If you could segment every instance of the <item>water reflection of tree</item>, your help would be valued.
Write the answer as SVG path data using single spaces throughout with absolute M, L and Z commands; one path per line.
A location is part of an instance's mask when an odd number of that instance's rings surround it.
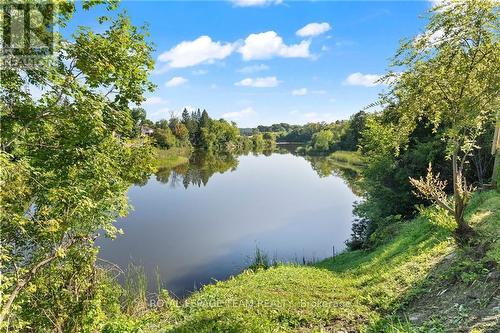
M 194 152 L 190 158 L 189 163 L 178 166 L 172 169 L 160 169 L 156 174 L 156 179 L 161 182 L 168 184 L 173 187 L 176 187 L 182 184 L 183 188 L 187 188 L 194 185 L 199 187 L 206 186 L 210 178 L 216 173 L 223 173 L 236 170 L 239 162 L 235 156 L 228 154 L 219 154 L 208 152 Z
M 355 166 L 338 162 L 334 160 L 327 157 L 313 156 L 303 156 L 310 163 L 313 170 L 321 177 L 326 177 L 332 175 L 338 176 L 344 180 L 349 187 L 356 195 L 361 196 L 361 190 L 359 186 L 358 182 L 360 175 L 360 170 Z
M 285 144 L 280 144 L 276 146 L 273 152 L 275 153 L 282 154 L 288 154 L 297 155 L 297 148 L 305 145 L 297 143 L 283 143 Z
M 163 183 L 168 183 L 172 170 L 171 168 L 160 168 L 156 173 L 156 180 Z
M 297 145 L 279 145 L 273 149 L 249 150 L 243 151 L 237 156 L 229 154 L 221 154 L 210 152 L 199 151 L 192 154 L 188 163 L 171 168 L 161 168 L 156 173 L 156 180 L 162 183 L 175 187 L 182 186 L 187 189 L 190 186 L 206 186 L 210 178 L 217 173 L 223 173 L 236 170 L 238 163 L 238 156 L 251 154 L 258 156 L 261 155 L 269 156 L 274 153 L 281 154 L 292 154 L 298 156 L 295 152 Z M 357 181 L 359 178 L 359 168 L 352 165 L 341 163 L 325 156 L 301 156 L 310 163 L 313 170 L 321 177 L 326 177 L 332 175 L 340 176 L 355 194 L 362 195 Z M 135 184 L 141 186 L 147 183 L 147 178 L 142 184 Z

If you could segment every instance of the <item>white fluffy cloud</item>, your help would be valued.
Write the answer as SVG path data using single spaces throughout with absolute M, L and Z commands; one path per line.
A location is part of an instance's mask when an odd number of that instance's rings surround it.
M 174 87 L 179 86 L 184 84 L 189 81 L 183 77 L 177 76 L 170 79 L 170 80 L 165 83 L 166 87 Z
M 332 28 L 331 27 L 329 23 L 324 22 L 322 23 L 310 23 L 300 29 L 296 32 L 297 35 L 301 37 L 310 37 L 319 35 L 328 31 Z
M 270 76 L 272 77 L 252 78 L 246 78 L 240 81 L 235 83 L 236 86 L 244 86 L 262 88 L 275 87 L 281 82 L 274 76 Z
M 241 110 L 242 111 L 232 112 L 228 112 L 223 114 L 222 117 L 223 118 L 230 120 L 236 120 L 254 115 L 256 114 L 256 113 L 252 107 L 248 107 Z
M 286 45 L 281 37 L 275 31 L 262 32 L 264 33 L 251 34 L 245 39 L 244 44 L 237 51 L 241 53 L 244 60 L 248 60 L 269 59 L 273 57 L 298 58 L 306 58 L 310 56 L 309 49 L 310 41 L 302 41 L 301 43 L 292 45 Z
M 255 72 L 264 71 L 269 69 L 269 66 L 268 66 L 264 64 L 259 64 L 257 65 L 246 66 L 244 67 L 239 69 L 238 72 L 246 74 L 255 73 Z
M 167 62 L 170 68 L 183 68 L 193 66 L 204 63 L 213 63 L 214 61 L 223 59 L 229 56 L 234 51 L 234 45 L 230 43 L 215 42 L 208 36 L 201 36 L 192 41 L 184 41 L 171 49 L 159 55 L 158 60 L 161 62 Z
M 380 84 L 377 80 L 381 79 L 381 75 L 375 74 L 363 74 L 359 72 L 357 72 L 349 75 L 344 81 L 344 85 L 346 85 L 372 87 Z
M 233 43 L 227 42 L 214 41 L 208 36 L 201 36 L 194 40 L 190 41 L 184 41 L 159 55 L 158 60 L 159 63 L 167 63 L 162 66 L 158 66 L 155 70 L 155 74 L 162 74 L 172 68 L 183 68 L 195 66 L 201 64 L 210 64 L 228 57 L 238 48 L 238 52 L 241 54 L 244 60 L 248 60 L 269 59 L 274 57 L 295 58 L 307 58 L 311 56 L 309 48 L 311 43 L 308 39 L 297 44 L 286 45 L 281 37 L 274 30 L 261 33 L 251 34 L 244 40 L 242 47 L 237 46 L 242 44 L 238 42 Z M 320 33 L 318 29 L 327 31 L 331 27 L 326 23 L 311 23 L 321 26 L 310 28 L 310 24 L 299 30 L 298 33 L 306 28 L 311 31 L 307 32 L 308 35 L 315 35 Z M 256 72 L 269 68 L 264 64 L 245 67 L 239 71 L 246 73 Z M 205 71 L 200 70 L 199 73 L 205 73 Z M 329 27 L 325 30 L 324 24 Z
M 253 7 L 264 6 L 281 4 L 283 0 L 231 0 L 231 1 L 235 6 L 240 7 Z
M 300 88 L 302 89 L 297 89 L 292 91 L 292 95 L 298 96 L 302 96 L 307 95 L 308 91 L 308 89 L 306 88 Z

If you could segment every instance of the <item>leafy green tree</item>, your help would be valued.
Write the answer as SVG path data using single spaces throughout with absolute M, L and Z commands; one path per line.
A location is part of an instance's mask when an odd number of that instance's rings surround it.
M 245 154 L 245 155 L 249 153 L 253 147 L 253 143 L 250 137 L 241 135 L 237 138 L 237 149 L 238 153 Z
M 271 152 L 276 146 L 276 133 L 272 132 L 267 132 L 263 134 L 263 138 L 265 142 L 265 149 L 269 152 Z
M 182 122 L 186 127 L 188 129 L 189 135 L 189 139 L 192 145 L 196 147 L 199 146 L 200 136 L 198 121 L 197 122 L 197 117 L 194 112 L 190 115 L 185 108 L 182 115 Z
M 126 192 L 131 183 L 152 171 L 152 153 L 150 147 L 128 140 L 136 120 L 128 105 L 139 104 L 144 100 L 144 92 L 154 88 L 147 78 L 153 67 L 152 48 L 145 38 L 145 31 L 134 26 L 125 15 L 101 18 L 102 26 L 97 33 L 88 28 L 78 28 L 70 42 L 61 34 L 55 38 L 55 57 L 33 69 L 21 70 L 3 68 L 1 72 L 0 110 L 2 122 L 0 160 L 1 179 L 0 256 L 2 271 L 0 288 L 1 294 L 0 329 L 10 331 L 16 330 L 59 331 L 100 331 L 106 315 L 105 308 L 109 299 L 96 282 L 99 274 L 94 265 L 97 251 L 93 243 L 100 230 L 112 238 L 118 231 L 112 223 L 129 210 Z M 59 25 L 64 27 L 78 5 L 88 10 L 99 1 L 85 1 L 81 3 L 61 2 L 56 17 Z M 29 85 L 38 87 L 42 92 L 41 98 L 35 98 L 24 89 Z M 114 9 L 114 2 L 109 2 L 108 9 Z
M 346 125 L 347 127 L 340 137 L 338 145 L 340 149 L 344 150 L 353 151 L 357 150 L 361 136 L 362 132 L 364 131 L 367 114 L 365 111 L 359 111 L 351 117 Z
M 428 176 L 418 179 L 412 177 L 411 182 L 422 196 L 436 202 L 453 215 L 457 223 L 457 237 L 462 240 L 468 240 L 473 231 L 465 221 L 463 215 L 472 190 L 464 175 L 464 170 L 480 136 L 484 133 L 488 123 L 494 122 L 496 113 L 499 108 L 499 68 L 500 49 L 498 39 L 499 19 L 495 1 L 453 1 L 439 6 L 431 17 L 425 33 L 412 40 L 403 43 L 392 65 L 404 68 L 403 74 L 391 74 L 385 78 L 392 86 L 390 92 L 382 98 L 383 103 L 395 105 L 399 119 L 398 134 L 401 139 L 400 144 L 405 145 L 409 134 L 419 122 L 425 119 L 434 130 L 443 129 L 443 139 L 446 143 L 446 154 L 451 160 L 453 195 L 453 201 L 448 200 L 445 190 L 447 183 L 429 169 Z
M 153 134 L 153 138 L 158 146 L 161 148 L 169 149 L 177 145 L 177 139 L 168 126 L 165 128 L 156 128 Z
M 328 130 L 322 130 L 318 132 L 313 134 L 312 139 L 312 146 L 314 150 L 319 151 L 327 152 L 329 150 L 334 138 L 334 135 L 332 131 Z
M 154 128 L 158 129 L 162 129 L 167 130 L 165 129 L 170 129 L 170 124 L 168 120 L 164 119 L 161 119 L 154 124 Z
M 175 134 L 176 128 L 177 126 L 180 122 L 178 118 L 174 116 L 171 116 L 168 122 L 169 123 L 169 127 L 174 134 Z
M 145 119 L 145 120 L 141 122 L 143 123 L 141 125 L 146 127 L 153 128 L 155 127 L 155 123 L 149 119 Z
M 179 141 L 184 144 L 189 144 L 189 131 L 186 126 L 182 123 L 178 121 L 174 128 L 173 132 Z
M 311 142 L 313 134 L 327 127 L 326 123 L 309 123 L 303 126 L 297 125 L 291 125 L 288 127 L 286 126 L 284 127 L 289 129 L 286 133 L 280 136 L 280 141 L 295 142 Z M 264 129 L 266 128 L 261 128 Z
M 251 137 L 253 144 L 253 148 L 256 150 L 262 150 L 264 147 L 265 143 L 264 138 L 262 133 L 256 133 Z
M 234 152 L 238 147 L 239 130 L 234 123 L 229 123 L 223 119 L 217 120 L 213 120 L 208 117 L 208 113 L 204 110 L 200 118 L 199 137 L 199 147 L 208 150 L 223 152 Z M 206 121 L 206 126 L 201 126 L 201 121 Z
M 366 225 L 352 230 L 363 231 L 356 239 L 363 239 L 362 246 L 371 246 L 373 242 L 370 236 L 374 231 L 394 220 L 393 216 L 401 215 L 407 217 L 414 215 L 416 205 L 428 204 L 428 200 L 411 194 L 415 189 L 407 179 L 411 178 L 416 179 L 426 176 L 428 164 L 432 163 L 433 173 L 439 173 L 442 179 L 448 180 L 448 184 L 442 189 L 448 194 L 453 194 L 453 168 L 450 167 L 449 144 L 442 144 L 450 139 L 445 136 L 450 124 L 444 121 L 437 127 L 432 124 L 425 110 L 414 115 L 407 109 L 406 115 L 397 95 L 390 93 L 384 100 L 384 111 L 366 116 L 359 146 L 364 157 L 366 166 L 362 171 L 363 175 L 361 183 L 365 199 L 355 207 L 355 214 L 359 217 L 357 223 Z M 476 140 L 475 147 L 467 156 L 468 161 L 464 162 L 462 177 L 470 184 L 475 183 L 482 184 L 492 171 L 493 159 L 490 154 L 492 137 L 494 130 L 494 122 L 485 121 L 483 130 Z M 402 77 L 398 73 L 390 79 L 393 89 L 395 86 L 394 77 Z M 417 37 L 418 42 L 422 42 L 422 36 L 427 36 L 428 32 Z M 430 47 L 426 52 L 437 52 Z M 411 104 L 411 97 L 404 101 Z M 406 90 L 401 89 L 399 93 L 403 95 Z M 412 106 L 418 109 L 418 103 Z M 421 107 L 428 107 L 422 103 Z M 495 103 L 493 98 L 490 103 Z
M 200 147 L 203 149 L 208 150 L 212 150 L 214 147 L 214 143 L 216 142 L 217 138 L 216 134 L 207 127 L 202 127 L 200 133 Z
M 146 111 L 142 108 L 133 108 L 131 111 L 131 116 L 133 124 L 133 134 L 136 138 L 140 133 L 140 128 L 143 124 L 146 119 Z
M 445 148 L 441 140 L 442 134 L 439 130 L 436 134 L 424 123 L 419 123 L 409 136 L 407 145 L 401 150 L 397 143 L 399 139 L 398 122 L 394 109 L 389 108 L 378 114 L 372 115 L 367 118 L 360 145 L 365 164 L 359 183 L 362 187 L 364 200 L 355 206 L 355 214 L 358 218 L 358 223 L 367 224 L 366 228 L 353 228 L 353 232 L 363 230 L 363 235 L 354 238 L 362 238 L 366 236 L 363 246 L 371 247 L 370 234 L 393 220 L 392 216 L 412 217 L 415 211 L 415 206 L 426 204 L 426 201 L 413 195 L 413 188 L 407 179 L 424 175 L 428 164 L 432 163 L 435 169 L 440 172 L 443 177 L 451 178 L 448 162 L 445 158 Z

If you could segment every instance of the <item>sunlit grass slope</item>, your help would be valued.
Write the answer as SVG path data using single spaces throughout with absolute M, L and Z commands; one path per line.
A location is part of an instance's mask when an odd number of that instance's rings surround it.
M 357 329 L 368 323 L 379 320 L 382 314 L 398 306 L 398 301 L 409 288 L 421 281 L 432 267 L 453 250 L 453 242 L 446 227 L 431 223 L 423 217 L 401 226 L 401 232 L 389 243 L 369 253 L 359 251 L 342 254 L 313 266 L 294 266 L 286 265 L 255 272 L 248 271 L 228 281 L 209 286 L 192 296 L 186 306 L 186 319 L 176 331 L 207 332 L 217 331 L 246 332 L 313 331 L 321 328 L 332 331 Z

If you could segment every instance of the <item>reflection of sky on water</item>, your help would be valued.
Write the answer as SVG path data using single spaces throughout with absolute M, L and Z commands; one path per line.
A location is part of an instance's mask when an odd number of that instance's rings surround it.
M 215 279 L 223 279 L 239 271 L 248 264 L 257 246 L 269 255 L 283 261 L 324 258 L 331 255 L 333 245 L 337 251 L 344 248 L 344 242 L 350 234 L 352 204 L 357 199 L 341 178 L 334 176 L 320 178 L 307 160 L 290 154 L 274 154 L 270 156 L 240 156 L 237 170 L 213 175 L 205 186 L 173 187 L 166 183 L 161 183 L 153 176 L 145 186 L 131 188 L 129 195 L 134 211 L 126 218 L 117 223 L 125 232 L 115 240 L 100 240 L 101 256 L 125 268 L 130 261 L 143 266 L 152 279 L 154 270 L 158 266 L 166 287 L 181 297 L 186 291 Z

